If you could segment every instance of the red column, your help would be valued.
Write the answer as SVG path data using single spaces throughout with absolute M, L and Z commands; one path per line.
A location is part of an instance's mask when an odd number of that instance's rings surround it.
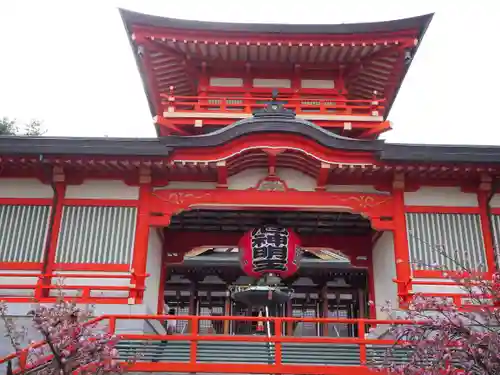
M 44 273 L 40 279 L 41 285 L 47 286 L 51 284 L 52 276 L 45 276 L 54 273 L 56 257 L 56 252 L 59 234 L 61 226 L 62 218 L 63 202 L 66 189 L 66 185 L 64 181 L 54 183 L 55 187 L 58 201 L 54 208 L 54 212 L 53 221 L 48 225 L 52 225 L 50 236 L 48 239 L 49 243 L 44 259 L 45 265 L 42 271 Z M 48 297 L 50 293 L 50 289 L 44 288 L 38 288 L 35 292 L 35 297 L 38 299 L 42 297 Z M 63 181 L 65 177 L 61 177 Z
M 491 231 L 490 221 L 491 219 L 488 214 L 488 210 L 487 208 L 489 191 L 490 185 L 488 189 L 481 189 L 477 192 L 477 196 L 480 213 L 480 219 L 483 238 L 485 250 L 486 261 L 486 265 L 488 270 L 488 274 L 492 275 L 496 270 L 495 253 L 493 243 L 493 235 Z
M 149 232 L 149 203 L 151 191 L 151 186 L 149 182 L 140 185 L 139 192 L 139 197 L 136 228 L 132 265 L 132 272 L 135 276 L 135 282 L 138 292 L 131 295 L 133 300 L 132 303 L 142 303 L 143 293 L 141 290 L 145 287 L 145 278 L 148 246 Z
M 396 274 L 398 295 L 403 303 L 408 299 L 408 293 L 411 289 L 411 269 L 409 253 L 409 248 L 407 234 L 407 228 L 404 204 L 404 180 L 401 178 L 396 178 L 393 185 L 394 213 L 393 211 L 394 231 L 394 249 L 396 268 Z

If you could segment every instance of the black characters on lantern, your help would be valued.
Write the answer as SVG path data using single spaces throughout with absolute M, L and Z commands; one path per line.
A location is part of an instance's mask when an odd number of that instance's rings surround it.
M 254 272 L 270 272 L 287 271 L 289 234 L 288 229 L 268 226 L 253 230 L 251 235 L 252 257 L 252 263 Z

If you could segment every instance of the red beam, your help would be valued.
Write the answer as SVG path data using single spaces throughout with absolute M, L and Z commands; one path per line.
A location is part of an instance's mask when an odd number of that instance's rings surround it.
M 180 253 L 186 253 L 195 248 L 202 247 L 237 247 L 242 234 L 233 232 L 224 232 L 224 233 L 205 231 L 189 231 L 175 232 L 167 230 L 164 231 L 166 244 L 175 244 L 176 250 Z M 316 247 L 331 248 L 343 251 L 346 256 L 362 255 L 366 255 L 371 247 L 371 236 L 335 236 L 320 234 L 309 235 L 307 234 L 300 234 L 302 247 Z
M 189 134 L 185 128 L 183 127 L 178 127 L 175 125 L 173 123 L 170 119 L 167 119 L 163 117 L 163 113 L 162 113 L 156 117 L 156 124 L 157 124 L 163 127 L 168 130 L 168 134 L 176 133 L 177 134 L 184 135 L 188 135 Z
M 227 62 L 219 60 L 205 61 L 201 61 L 201 59 L 194 59 L 200 66 L 204 63 L 209 68 L 212 75 L 234 77 L 236 74 L 241 77 L 245 76 L 248 69 L 251 69 L 251 76 L 262 78 L 268 77 L 279 78 L 290 78 L 296 69 L 296 63 L 287 61 L 282 62 L 266 61 L 254 61 L 250 62 L 240 61 L 231 61 L 230 66 L 227 66 Z M 329 78 L 334 79 L 338 76 L 338 71 L 343 66 L 339 63 L 301 63 L 300 66 L 302 78 L 311 78 L 320 76 L 325 79 Z
M 194 122 L 197 117 L 195 113 L 189 115 L 188 111 L 183 113 L 188 117 L 178 118 L 168 118 L 169 123 L 176 127 L 186 127 L 191 130 L 192 130 L 194 126 Z M 236 116 L 233 118 L 224 119 L 214 118 L 203 118 L 203 126 L 210 126 L 223 127 L 231 124 L 238 120 Z M 314 123 L 321 127 L 333 129 L 335 128 L 340 129 L 344 129 L 345 120 L 338 120 L 333 119 L 329 120 L 314 120 Z M 374 122 L 353 122 L 349 121 L 353 130 L 368 130 L 372 129 Z
M 389 121 L 385 121 L 377 124 L 368 124 L 372 126 L 371 127 L 361 133 L 359 137 L 362 138 L 370 138 L 374 136 L 377 136 L 391 129 L 391 124 Z
M 285 374 L 308 375 L 324 374 L 327 375 L 369 375 L 374 371 L 370 368 L 365 366 L 336 366 L 314 365 L 278 365 L 256 364 L 213 363 L 197 363 L 193 364 L 189 363 L 162 362 L 137 362 L 128 367 L 126 367 L 128 371 L 141 372 L 173 372 L 196 373 L 226 373 L 273 374 Z

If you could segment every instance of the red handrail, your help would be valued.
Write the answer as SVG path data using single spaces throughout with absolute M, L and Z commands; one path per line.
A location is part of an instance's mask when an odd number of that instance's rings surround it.
M 251 113 L 254 109 L 264 108 L 271 98 L 267 97 L 247 96 L 177 96 L 162 94 L 162 103 L 169 112 L 181 112 L 186 113 L 193 112 L 203 112 L 212 113 L 216 112 L 241 113 Z M 291 109 L 298 114 L 353 114 L 367 116 L 377 116 L 384 111 L 384 104 L 386 100 L 382 98 L 366 99 L 349 99 L 342 97 L 332 97 L 328 98 L 311 96 L 313 97 L 301 97 L 279 98 L 276 100 L 284 102 L 284 108 Z
M 31 284 L 0 284 L 0 291 L 7 290 L 11 292 L 8 296 L 1 296 L 0 298 L 7 302 L 24 302 L 35 299 L 42 301 L 51 301 L 56 297 L 40 297 L 42 290 L 73 290 L 81 291 L 83 295 L 72 297 L 81 302 L 88 302 L 92 300 L 107 302 L 115 302 L 119 303 L 128 297 L 107 297 L 99 296 L 91 297 L 92 291 L 107 291 L 111 292 L 116 291 L 129 292 L 129 297 L 134 293 L 141 292 L 145 290 L 143 283 L 132 282 L 140 278 L 147 278 L 149 274 L 144 275 L 132 273 L 124 274 L 115 274 L 111 273 L 107 274 L 71 273 L 56 273 L 58 272 L 44 274 L 40 273 L 33 273 L 13 272 L 15 273 L 0 272 L 0 277 L 7 278 L 36 278 L 38 281 Z M 46 278 L 56 278 L 65 279 L 69 278 L 78 279 L 127 279 L 131 280 L 131 285 L 106 285 L 92 284 L 88 285 L 54 284 L 45 285 L 42 281 Z M 24 294 L 16 294 L 11 291 L 16 291 L 29 290 L 33 290 L 35 296 L 28 296 Z
M 178 100 L 204 101 L 209 100 L 236 100 L 249 101 L 247 100 L 256 101 L 264 101 L 269 102 L 273 99 L 270 97 L 263 97 L 253 96 L 249 97 L 241 96 L 240 97 L 234 96 L 182 96 L 178 95 L 172 96 L 165 94 L 159 95 L 164 99 L 167 99 L 162 102 L 175 102 Z M 386 98 L 372 99 L 350 99 L 341 97 L 321 98 L 312 96 L 308 97 L 303 97 L 277 98 L 278 103 L 282 101 L 289 102 L 296 102 L 309 101 L 326 102 L 361 103 L 371 103 L 375 101 L 382 103 L 386 102 Z
M 187 372 L 213 372 L 210 366 L 206 366 L 197 360 L 197 345 L 198 341 L 255 342 L 269 342 L 275 344 L 275 364 L 264 366 L 260 365 L 246 372 L 263 373 L 275 373 L 278 369 L 280 373 L 294 373 L 288 368 L 292 365 L 283 365 L 282 358 L 282 343 L 299 343 L 306 344 L 310 343 L 339 344 L 359 344 L 359 356 L 361 367 L 366 368 L 367 360 L 367 346 L 388 345 L 394 344 L 394 340 L 370 339 L 365 337 L 366 328 L 370 326 L 400 324 L 418 324 L 418 322 L 401 320 L 352 319 L 340 318 L 315 318 L 265 317 L 227 316 L 207 316 L 145 315 L 104 315 L 88 321 L 84 325 L 94 325 L 103 321 L 108 321 L 108 329 L 110 333 L 116 334 L 117 320 L 155 320 L 159 321 L 170 320 L 181 320 L 189 322 L 190 331 L 186 334 L 165 335 L 161 334 L 119 334 L 120 338 L 125 340 L 188 341 L 191 346 L 189 363 L 183 364 L 180 368 Z M 200 334 L 198 323 L 203 320 L 220 321 L 236 321 L 273 322 L 275 328 L 274 332 L 270 337 L 262 336 L 210 334 Z M 300 337 L 288 336 L 281 331 L 282 323 L 300 323 L 310 322 L 320 324 L 358 324 L 357 337 Z M 46 344 L 44 341 L 39 341 L 16 353 L 11 354 L 1 359 L 0 364 L 17 359 L 19 359 L 19 370 L 28 370 L 47 362 L 51 359 L 51 354 L 41 358 L 34 364 L 27 364 L 29 352 Z M 159 365 L 142 362 L 132 366 L 132 371 L 150 371 L 152 367 Z M 176 373 L 175 364 L 165 364 L 165 371 L 170 370 Z M 318 366 L 312 365 L 305 373 L 314 373 Z M 330 369 L 321 373 L 331 373 Z M 243 366 L 255 366 L 250 363 Z M 337 368 L 335 365 L 327 367 Z

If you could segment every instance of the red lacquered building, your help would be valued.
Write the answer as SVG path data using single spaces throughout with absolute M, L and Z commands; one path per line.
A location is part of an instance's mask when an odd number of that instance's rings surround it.
M 401 309 L 414 293 L 448 296 L 461 306 L 469 304 L 459 288 L 429 264 L 440 264 L 452 272 L 458 268 L 452 257 L 489 277 L 496 269 L 495 243 L 500 231 L 500 198 L 496 193 L 500 155 L 498 147 L 390 144 L 378 138 L 391 128 L 389 112 L 433 15 L 385 22 L 335 25 L 293 25 L 214 23 L 170 19 L 120 10 L 159 137 L 142 139 L 47 137 L 0 137 L 0 299 L 7 301 L 14 315 L 24 316 L 34 300 L 52 302 L 61 278 L 63 291 L 83 303 L 95 303 L 98 315 L 124 336 L 121 347 L 124 358 L 139 347 L 144 356 L 133 365 L 136 372 L 319 374 L 368 374 L 367 363 L 383 354 L 383 343 L 373 338 L 371 342 L 362 341 L 368 329 L 387 317 L 376 308 L 387 300 Z M 261 327 L 255 310 L 232 299 L 230 291 L 253 282 L 241 269 L 238 244 L 246 233 L 271 223 L 292 230 L 301 242 L 297 272 L 284 273 L 283 284 L 293 291 L 291 299 L 276 311 L 269 337 L 254 334 Z M 165 344 L 163 313 L 175 313 L 176 331 Z

